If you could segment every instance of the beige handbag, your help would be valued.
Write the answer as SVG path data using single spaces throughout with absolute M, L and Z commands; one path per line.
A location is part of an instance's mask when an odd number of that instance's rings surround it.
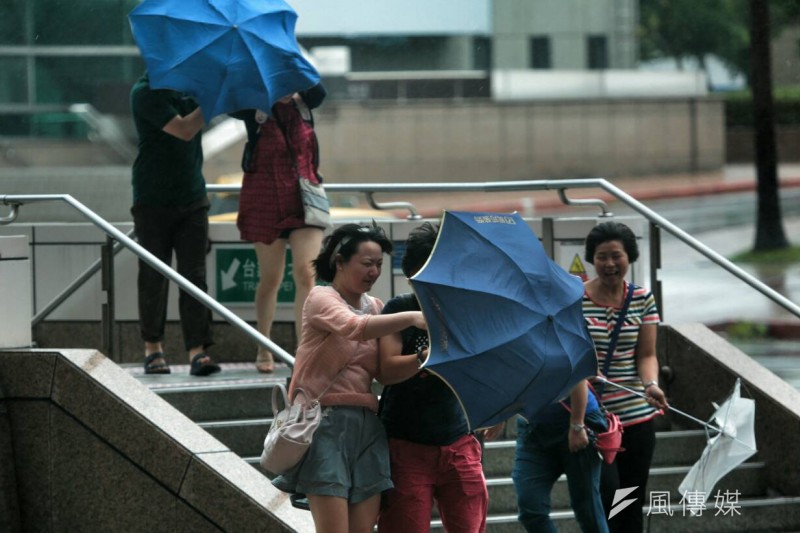
M 281 384 L 274 385 L 272 392 L 272 412 L 276 413 L 264 442 L 264 447 L 260 460 L 260 465 L 266 470 L 274 474 L 283 474 L 298 464 L 306 454 L 311 444 L 313 435 L 320 423 L 323 415 L 320 400 L 348 366 L 344 366 L 321 393 L 318 398 L 309 402 L 305 391 L 298 386 L 295 390 L 290 404 L 285 386 Z M 278 404 L 279 396 L 282 400 L 284 408 L 278 412 Z
M 321 409 L 318 399 L 308 403 L 305 392 L 301 388 L 296 388 L 291 405 L 288 401 L 286 388 L 281 384 L 277 384 L 272 391 L 272 405 L 273 413 L 277 412 L 264 442 L 264 449 L 261 456 L 260 463 L 264 469 L 275 474 L 282 474 L 298 464 L 307 452 L 312 440 L 313 435 L 321 420 Z M 284 409 L 278 412 L 278 396 L 282 396 Z

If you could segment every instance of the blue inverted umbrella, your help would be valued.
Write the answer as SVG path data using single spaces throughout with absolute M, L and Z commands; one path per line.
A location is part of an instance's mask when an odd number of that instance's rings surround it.
M 582 314 L 583 283 L 580 279 L 569 274 L 547 256 L 535 233 L 518 214 L 479 213 L 446 211 L 433 252 L 425 265 L 411 280 L 429 328 L 430 346 L 425 366 L 444 380 L 459 398 L 471 429 L 489 427 L 518 413 L 529 419 L 545 406 L 565 396 L 580 380 L 597 374 L 596 353 Z
M 269 111 L 277 100 L 287 95 L 313 87 L 321 80 L 316 70 L 301 54 L 294 32 L 297 15 L 284 0 L 146 0 L 129 13 L 132 32 L 144 58 L 153 88 L 171 89 L 189 94 L 197 100 L 206 118 L 243 109 L 261 109 Z

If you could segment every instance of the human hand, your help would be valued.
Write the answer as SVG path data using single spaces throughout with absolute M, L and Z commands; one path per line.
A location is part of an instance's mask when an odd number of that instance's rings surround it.
M 505 424 L 505 420 L 491 427 L 487 428 L 483 430 L 484 434 L 484 439 L 487 441 L 491 441 L 497 439 L 503 431 Z
M 589 445 L 589 440 L 587 432 L 585 428 L 581 429 L 580 431 L 576 431 L 570 427 L 568 431 L 568 444 L 570 452 L 574 453 L 583 449 Z
M 653 384 L 645 390 L 646 401 L 652 406 L 661 409 L 668 409 L 669 407 L 665 394 L 661 388 L 657 385 Z

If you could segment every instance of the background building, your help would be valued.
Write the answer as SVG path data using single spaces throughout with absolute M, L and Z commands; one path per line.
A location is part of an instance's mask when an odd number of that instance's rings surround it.
M 291 0 L 299 16 L 296 34 L 321 70 L 331 97 L 317 114 L 324 170 L 330 182 L 463 181 L 633 175 L 715 169 L 725 163 L 723 103 L 708 95 L 703 74 L 647 73 L 638 72 L 638 0 L 407 0 L 403 2 L 340 0 L 321 9 L 319 0 Z M 70 192 L 95 207 L 112 211 L 116 219 L 128 217 L 130 163 L 135 152 L 135 138 L 129 112 L 129 88 L 145 68 L 130 32 L 127 15 L 139 2 L 135 0 L 3 0 L 0 19 L 0 176 L 8 193 Z M 206 160 L 207 180 L 238 171 L 242 139 L 234 136 L 228 146 Z M 114 192 L 114 202 L 108 202 L 106 189 Z

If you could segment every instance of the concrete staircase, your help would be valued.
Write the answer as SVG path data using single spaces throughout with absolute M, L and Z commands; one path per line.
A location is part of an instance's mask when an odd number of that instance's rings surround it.
M 707 510 L 695 518 L 681 504 L 677 487 L 705 446 L 704 430 L 667 428 L 658 433 L 655 455 L 647 492 L 669 492 L 669 509 L 657 508 L 645 519 L 651 531 L 800 531 L 800 498 L 784 498 L 772 495 L 767 483 L 764 466 L 757 455 L 721 480 L 708 500 Z M 270 391 L 275 383 L 285 382 L 289 374 L 288 368 L 279 367 L 273 375 L 260 375 L 250 363 L 225 364 L 223 373 L 203 378 L 189 377 L 188 366 L 172 365 L 173 374 L 166 376 L 144 376 L 137 367 L 130 370 L 144 383 L 247 461 L 257 469 L 262 442 L 271 422 Z M 508 423 L 504 439 L 485 445 L 484 464 L 490 496 L 490 511 L 487 530 L 493 533 L 517 532 L 524 531 L 516 520 L 515 495 L 510 475 L 514 454 L 514 423 Z M 565 477 L 557 482 L 552 494 L 553 518 L 561 532 L 580 531 L 570 509 Z M 724 499 L 715 508 L 717 489 L 722 497 L 729 490 L 728 504 L 723 506 Z M 442 529 L 434 511 L 432 523 L 434 531 Z

